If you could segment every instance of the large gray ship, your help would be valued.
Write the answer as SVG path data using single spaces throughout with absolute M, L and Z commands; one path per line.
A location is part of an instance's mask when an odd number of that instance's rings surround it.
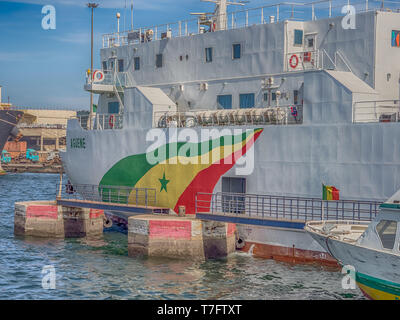
M 270 195 L 269 208 L 261 213 L 274 213 L 279 221 L 267 226 L 248 226 L 239 229 L 247 244 L 252 246 L 254 252 L 267 257 L 275 255 L 301 255 L 311 260 L 327 260 L 329 254 L 290 220 L 300 212 L 307 217 L 317 200 L 321 210 L 322 184 L 333 186 L 340 190 L 340 199 L 360 201 L 383 201 L 400 189 L 399 104 L 400 50 L 400 15 L 398 3 L 378 1 L 321 1 L 309 3 L 282 3 L 251 9 L 228 11 L 227 6 L 235 7 L 243 4 L 222 0 L 206 0 L 215 4 L 215 10 L 212 14 L 203 13 L 192 19 L 104 35 L 101 53 L 102 68 L 93 72 L 87 79 L 85 90 L 99 95 L 97 114 L 91 119 L 75 119 L 68 122 L 66 152 L 62 154 L 64 167 L 73 185 L 112 186 L 133 187 L 130 202 L 138 199 L 138 190 L 154 190 L 158 205 L 177 211 L 180 206 L 185 206 L 187 215 L 198 211 L 197 197 L 202 193 L 210 205 L 219 195 L 226 205 L 237 205 L 239 199 L 255 199 L 253 207 L 267 208 L 264 202 Z M 219 154 L 211 161 L 201 161 L 215 151 Z M 216 149 L 213 143 L 224 136 L 223 145 Z M 338 201 L 337 214 L 347 211 Z M 242 198 L 228 198 L 232 193 L 243 194 Z M 282 200 L 286 201 L 282 207 L 274 204 Z M 246 211 L 236 207 L 235 212 Z

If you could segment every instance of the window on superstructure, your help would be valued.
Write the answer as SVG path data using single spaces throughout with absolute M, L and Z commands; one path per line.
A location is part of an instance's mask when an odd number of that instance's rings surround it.
M 241 57 L 241 44 L 233 44 L 233 59 L 240 59 Z
M 213 48 L 211 47 L 205 49 L 206 62 L 212 62 L 213 60 Z
M 240 94 L 239 97 L 239 103 L 240 103 L 239 107 L 244 109 L 245 108 L 253 108 L 255 105 L 255 94 L 253 93 L 249 93 L 245 94 Z
M 124 61 L 123 59 L 119 59 L 118 62 L 118 72 L 123 72 L 124 70 Z
M 103 61 L 102 63 L 103 69 L 103 71 L 107 71 L 107 61 Z
M 271 96 L 272 101 L 276 101 L 277 99 L 276 98 L 276 94 L 277 93 L 273 92 L 272 91 Z
M 119 102 L 109 102 L 108 105 L 108 113 L 111 114 L 118 114 L 119 112 Z
M 161 68 L 163 65 L 163 55 L 161 54 L 157 54 L 156 57 L 156 66 L 157 68 Z
M 268 92 L 265 92 L 263 96 L 263 100 L 266 101 L 268 101 Z
M 383 248 L 392 250 L 394 247 L 396 237 L 397 229 L 397 223 L 396 221 L 388 220 L 382 220 L 376 225 L 376 230 L 378 234 L 382 244 Z
M 294 32 L 294 44 L 295 46 L 299 46 L 303 45 L 303 30 L 295 29 Z
M 293 102 L 296 106 L 298 103 L 298 96 L 299 92 L 298 90 L 294 90 L 293 93 Z
M 140 57 L 135 57 L 134 60 L 134 69 L 135 71 L 140 70 Z
M 232 109 L 232 95 L 218 95 L 217 98 L 217 103 L 219 108 L 228 109 Z

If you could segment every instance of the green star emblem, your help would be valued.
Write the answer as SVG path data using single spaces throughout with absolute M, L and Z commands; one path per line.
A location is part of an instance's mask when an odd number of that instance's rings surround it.
M 165 190 L 167 193 L 167 185 L 170 181 L 171 180 L 167 180 L 165 177 L 165 173 L 164 171 L 163 177 L 164 178 L 160 179 L 159 180 L 161 184 L 160 192 L 162 192 L 162 190 Z

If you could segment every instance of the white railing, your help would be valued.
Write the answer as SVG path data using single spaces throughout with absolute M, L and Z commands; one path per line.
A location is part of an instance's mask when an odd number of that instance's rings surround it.
M 156 112 L 154 115 L 154 121 L 153 126 L 158 128 L 179 127 L 194 127 L 217 126 L 259 125 L 286 124 L 302 124 L 302 105 L 292 106 L 260 108 L 238 109 L 214 110 L 183 112 Z
M 286 56 L 286 71 L 291 72 L 295 71 L 316 70 L 323 68 L 323 52 L 320 52 L 320 50 L 315 50 L 311 51 L 306 51 L 287 53 Z
M 92 119 L 93 126 L 93 130 L 117 130 L 123 128 L 123 114 L 96 114 Z M 82 129 L 89 130 L 89 115 L 78 116 L 72 119 L 78 119 L 80 125 Z
M 358 101 L 353 104 L 353 122 L 398 122 L 400 114 L 400 105 L 399 100 L 386 100 L 374 101 Z
M 89 85 L 95 84 L 104 85 L 110 85 L 118 87 L 116 88 L 132 87 L 134 83 L 134 82 L 131 77 L 131 75 L 127 72 L 116 72 L 108 70 L 102 70 L 104 77 L 101 81 L 92 79 L 92 77 L 86 74 L 86 84 Z
M 350 4 L 355 8 L 356 13 L 363 12 L 381 10 L 395 11 L 400 12 L 400 2 L 396 1 L 372 0 L 323 0 L 306 3 L 296 3 L 284 2 L 261 7 L 248 9 L 240 11 L 229 12 L 221 19 L 226 22 L 225 30 L 236 29 L 256 25 L 268 23 L 273 23 L 286 20 L 304 21 L 343 16 L 342 9 L 344 6 Z M 112 33 L 103 35 L 103 48 L 107 48 L 158 40 L 177 37 L 196 35 L 211 31 L 209 27 L 204 27 L 201 23 L 200 17 L 166 24 L 144 27 L 138 29 L 116 33 Z M 210 16 L 209 19 L 214 20 L 217 18 Z

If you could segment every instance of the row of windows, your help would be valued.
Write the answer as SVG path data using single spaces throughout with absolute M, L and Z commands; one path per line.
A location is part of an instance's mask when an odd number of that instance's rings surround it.
M 242 55 L 242 46 L 239 42 L 232 45 L 232 60 L 240 59 Z M 296 29 L 294 32 L 294 45 L 299 46 L 303 45 L 303 30 Z M 211 46 L 205 49 L 205 62 L 209 63 L 213 61 L 214 50 Z M 160 68 L 163 67 L 163 54 L 156 54 L 156 68 Z M 134 57 L 134 70 L 136 71 L 140 70 L 141 65 L 140 61 L 140 57 Z M 118 72 L 124 72 L 124 62 L 121 58 L 118 62 Z M 314 38 L 309 38 L 308 41 L 308 46 L 311 47 L 314 45 Z M 107 62 L 103 60 L 103 69 L 107 71 Z M 110 70 L 114 70 L 114 63 L 111 59 L 110 64 Z M 183 61 L 183 56 L 180 56 L 180 61 Z M 188 60 L 188 55 L 186 55 L 186 60 Z
M 241 44 L 233 44 L 232 47 L 232 58 L 235 59 L 240 59 L 242 54 L 241 49 Z M 209 48 L 205 48 L 205 61 L 208 63 L 213 61 L 213 48 L 211 47 L 207 47 Z M 157 69 L 163 67 L 163 54 L 157 54 L 156 59 L 155 63 Z M 134 71 L 136 71 L 140 70 L 141 66 L 141 64 L 140 57 L 134 57 L 134 66 L 133 64 Z M 120 59 L 119 61 L 118 59 L 118 72 L 123 72 L 124 70 L 124 60 Z M 103 61 L 103 70 L 108 70 L 107 65 L 107 61 Z M 110 62 L 110 70 L 114 70 L 114 63 L 111 59 Z M 186 60 L 188 60 L 189 56 L 187 54 L 186 56 Z M 181 56 L 180 58 L 181 62 L 183 60 L 183 56 Z
M 239 107 L 242 108 L 251 108 L 255 107 L 255 94 L 253 93 L 248 93 L 246 94 L 240 94 L 239 97 Z M 217 102 L 218 106 L 223 108 L 224 109 L 232 109 L 232 95 L 218 95 L 217 98 Z
M 239 107 L 242 108 L 253 108 L 255 105 L 255 94 L 253 93 L 248 93 L 246 94 L 240 94 L 239 97 Z M 223 108 L 224 109 L 232 109 L 232 95 L 218 95 L 217 98 L 217 102 L 218 106 Z M 299 91 L 294 89 L 293 94 L 293 102 L 296 106 L 297 105 L 299 101 Z M 277 100 L 277 96 L 275 92 L 271 92 L 271 101 L 275 101 Z M 263 97 L 264 101 L 268 102 L 269 100 L 269 93 L 265 92 Z
M 110 60 L 109 64 L 108 66 L 107 61 L 103 61 L 103 70 L 114 70 L 114 60 Z M 123 59 L 119 59 L 117 62 L 117 72 L 123 72 L 124 70 L 124 61 Z

